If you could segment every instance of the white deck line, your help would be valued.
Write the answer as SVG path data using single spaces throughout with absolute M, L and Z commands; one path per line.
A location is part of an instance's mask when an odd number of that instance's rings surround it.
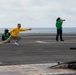
M 46 41 L 48 42 L 44 41 L 38 41 L 40 40 L 34 42 L 39 43 L 44 43 L 42 44 L 54 43 L 67 43 L 65 44 L 70 43 L 76 43 L 76 41 L 48 41 L 50 42 Z

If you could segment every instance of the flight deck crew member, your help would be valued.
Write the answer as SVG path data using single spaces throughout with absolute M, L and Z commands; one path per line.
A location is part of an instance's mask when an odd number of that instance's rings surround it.
M 20 45 L 18 43 L 21 39 L 21 37 L 17 35 L 20 33 L 18 32 L 31 30 L 31 28 L 21 28 L 21 24 L 17 24 L 17 27 L 12 29 L 11 31 L 10 29 L 10 36 L 7 40 L 0 42 L 0 44 L 5 44 L 9 42 L 7 41 L 16 40 L 14 44 L 16 45 Z
M 64 41 L 62 35 L 62 25 L 64 20 L 65 22 L 64 18 L 63 21 L 59 16 L 56 20 L 56 24 L 57 32 L 56 37 L 56 41 L 58 41 L 59 39 L 58 39 L 60 35 L 60 37 L 60 41 Z

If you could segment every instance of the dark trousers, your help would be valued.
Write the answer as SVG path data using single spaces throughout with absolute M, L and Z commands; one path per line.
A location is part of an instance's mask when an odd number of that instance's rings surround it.
M 62 41 L 63 40 L 62 35 L 62 29 L 57 29 L 56 40 L 57 42 L 60 35 L 60 40 Z

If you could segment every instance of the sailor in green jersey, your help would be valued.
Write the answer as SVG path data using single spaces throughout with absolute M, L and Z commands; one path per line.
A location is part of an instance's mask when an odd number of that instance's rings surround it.
M 10 30 L 6 29 L 4 30 L 4 34 L 2 34 L 2 41 L 3 41 L 7 40 L 10 35 L 9 31 Z
M 58 41 L 58 37 L 60 36 L 60 41 L 64 41 L 62 37 L 62 27 L 63 21 L 64 21 L 66 20 L 62 20 L 59 16 L 56 20 L 56 24 L 57 32 L 56 37 L 56 41 Z

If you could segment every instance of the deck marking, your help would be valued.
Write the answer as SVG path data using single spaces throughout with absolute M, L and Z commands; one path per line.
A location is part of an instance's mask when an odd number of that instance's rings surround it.
M 41 43 L 45 44 L 56 43 L 65 44 L 72 43 L 76 43 L 76 41 L 71 41 L 73 42 L 69 41 L 34 41 L 37 43 Z

